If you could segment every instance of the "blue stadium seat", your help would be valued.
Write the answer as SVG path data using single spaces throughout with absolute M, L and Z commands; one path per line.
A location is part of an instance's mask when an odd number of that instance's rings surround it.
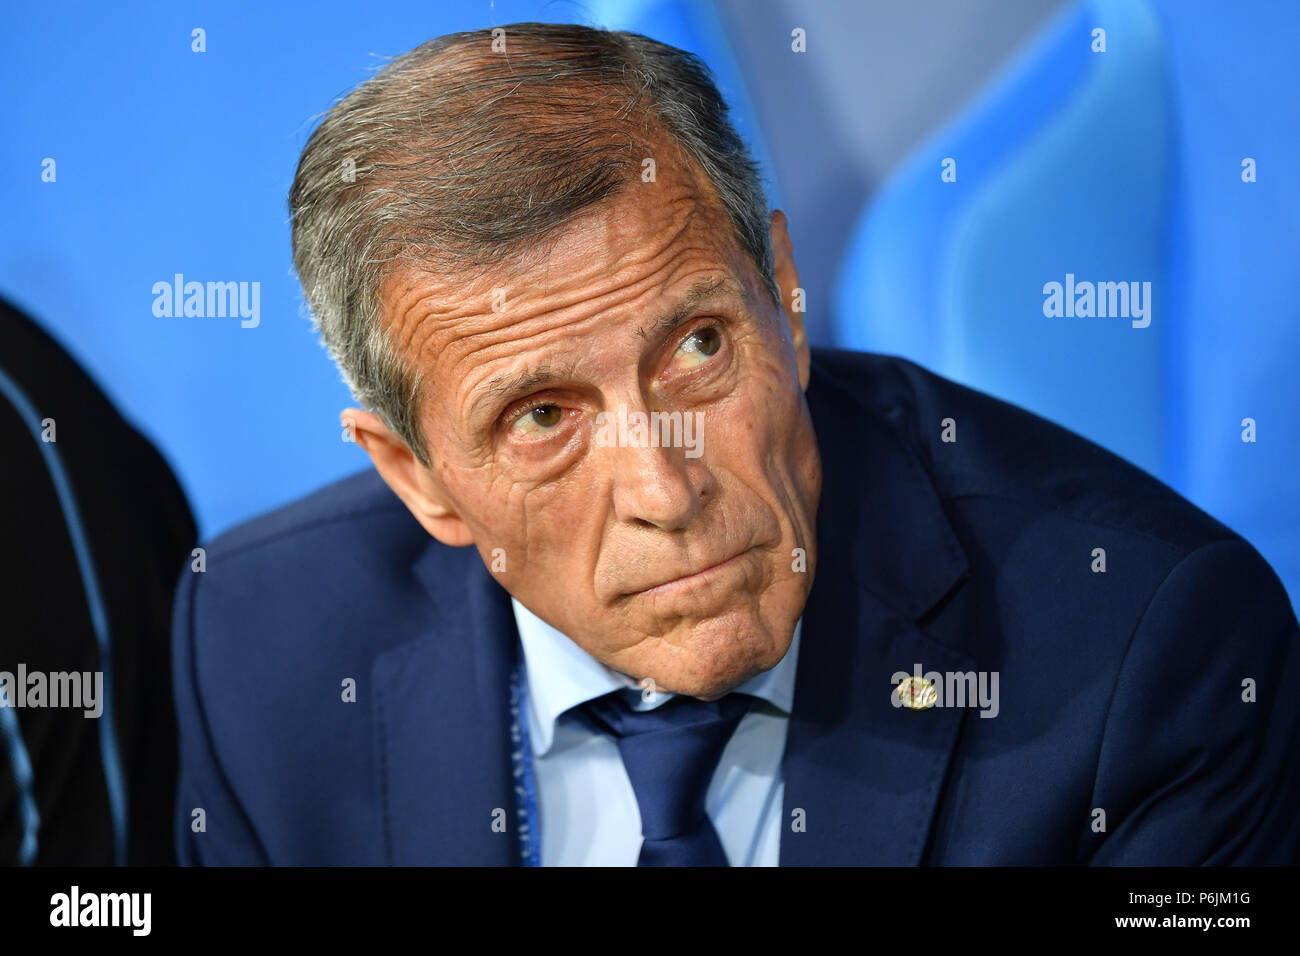
M 1300 257 L 1300 203 L 1286 167 L 1300 145 L 1297 69 L 1284 39 L 1300 36 L 1300 8 L 1267 1 L 1225 5 L 1139 0 L 1089 0 L 1069 6 L 959 117 L 916 152 L 865 209 L 844 257 L 835 292 L 835 332 L 839 345 L 906 356 L 950 377 L 1023 405 L 1103 444 L 1161 478 L 1255 543 L 1296 596 L 1300 589 L 1300 385 L 1287 367 L 1300 353 L 1300 324 L 1293 286 Z M 1074 282 L 1151 282 L 1149 326 L 1124 318 L 1046 316 L 1045 285 Z M 1256 419 L 1257 443 L 1242 442 L 1242 418 Z M 1243 182 L 1242 161 L 1255 159 L 1259 181 Z M 1102 29 L 1106 50 L 1095 50 Z

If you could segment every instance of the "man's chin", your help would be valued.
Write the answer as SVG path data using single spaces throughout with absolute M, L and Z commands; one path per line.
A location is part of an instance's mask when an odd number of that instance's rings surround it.
M 666 644 L 674 650 L 658 661 L 648 661 L 647 668 L 659 690 L 705 699 L 714 699 L 722 696 L 778 664 L 789 649 L 794 627 L 776 626 L 753 620 L 737 620 L 733 614 L 693 623 L 669 637 Z

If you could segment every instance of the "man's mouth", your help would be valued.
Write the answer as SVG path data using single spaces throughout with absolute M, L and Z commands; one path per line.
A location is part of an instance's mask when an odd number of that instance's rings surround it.
M 733 572 L 753 549 L 749 548 L 719 562 L 662 581 L 630 592 L 631 596 L 657 598 L 685 591 L 708 584 Z

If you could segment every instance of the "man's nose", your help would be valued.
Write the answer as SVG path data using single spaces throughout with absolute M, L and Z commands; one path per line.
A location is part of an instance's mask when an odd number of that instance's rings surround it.
M 701 458 L 688 459 L 682 448 L 647 446 L 643 444 L 605 448 L 612 462 L 612 477 L 615 515 L 621 521 L 641 523 L 667 531 L 682 530 L 693 520 L 716 490 L 716 483 Z

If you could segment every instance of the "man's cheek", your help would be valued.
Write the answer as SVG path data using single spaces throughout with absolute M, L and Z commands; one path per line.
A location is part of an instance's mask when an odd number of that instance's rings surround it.
M 494 541 L 500 570 L 493 569 L 503 584 L 524 586 L 536 579 L 559 580 L 579 555 L 579 541 L 583 539 L 582 510 L 573 508 L 567 498 L 551 489 L 533 488 L 522 494 L 506 494 L 503 505 L 489 501 L 482 512 L 492 516 L 488 537 Z
M 520 533 L 524 524 L 516 518 L 520 509 L 511 503 L 509 486 L 495 481 L 474 484 L 463 480 L 457 487 L 457 508 L 462 517 L 470 527 L 475 543 L 484 563 L 500 583 L 508 587 L 516 580 L 525 564 L 526 538 Z
M 703 414 L 700 430 L 706 457 L 715 458 L 719 456 L 735 460 L 759 460 L 773 449 L 787 443 L 790 423 L 785 408 L 785 396 L 759 382 L 750 382 L 745 389 L 714 405 Z

